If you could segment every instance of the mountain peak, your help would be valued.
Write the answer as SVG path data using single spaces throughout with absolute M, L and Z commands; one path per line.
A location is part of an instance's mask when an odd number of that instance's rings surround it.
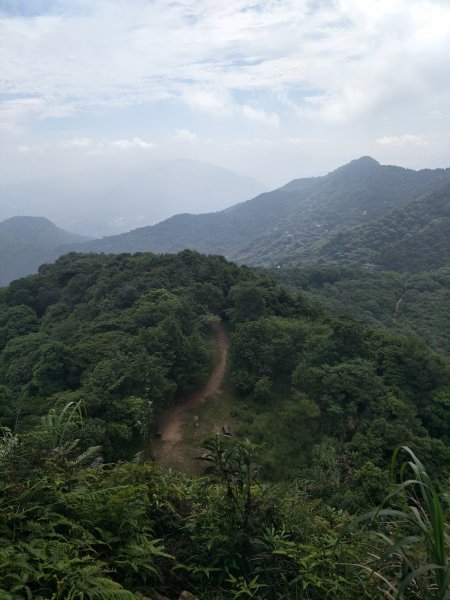
M 363 156 L 359 158 L 351 161 L 345 165 L 337 169 L 337 171 L 346 170 L 365 170 L 380 167 L 380 163 L 371 157 L 369 156 Z
M 56 230 L 57 228 L 55 224 L 45 217 L 37 216 L 14 216 L 0 222 L 0 229 L 3 231 L 14 230 L 20 227 L 22 231 L 26 230 L 35 229 L 44 230 L 42 229 L 51 230 Z
M 11 237 L 20 241 L 24 244 L 38 244 L 46 247 L 66 243 L 74 243 L 88 241 L 89 238 L 63 230 L 45 217 L 37 216 L 15 216 L 0 222 L 0 243 Z
M 365 155 L 357 159 L 352 160 L 349 164 L 359 165 L 364 166 L 368 165 L 375 166 L 380 166 L 380 163 L 376 160 L 369 156 Z
M 328 177 L 342 176 L 346 177 L 350 176 L 359 177 L 365 177 L 365 176 L 377 173 L 381 167 L 380 163 L 374 159 L 368 156 L 362 156 L 361 158 L 355 159 L 331 172 Z

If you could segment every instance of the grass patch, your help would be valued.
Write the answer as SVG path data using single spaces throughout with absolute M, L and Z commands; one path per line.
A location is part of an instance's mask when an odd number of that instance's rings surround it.
M 231 414 L 236 414 L 236 408 L 240 401 L 234 397 L 230 391 L 226 390 L 213 397 L 207 398 L 203 404 L 189 411 L 188 416 L 182 427 L 182 441 L 174 445 L 173 450 L 170 454 L 160 461 L 163 466 L 177 470 L 189 475 L 201 475 L 204 467 L 200 461 L 196 461 L 195 457 L 201 456 L 203 452 L 201 445 L 202 440 L 214 433 L 221 433 L 223 424 L 228 424 L 233 435 L 238 431 L 238 420 Z M 157 448 L 158 442 L 154 444 Z

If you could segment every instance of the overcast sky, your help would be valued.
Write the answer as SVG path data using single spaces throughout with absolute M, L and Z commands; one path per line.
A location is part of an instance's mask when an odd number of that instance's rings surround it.
M 0 182 L 99 165 L 176 157 L 193 158 L 223 166 L 275 186 L 292 178 L 323 173 L 366 153 L 382 162 L 418 168 L 450 166 L 450 0 L 0 0 Z

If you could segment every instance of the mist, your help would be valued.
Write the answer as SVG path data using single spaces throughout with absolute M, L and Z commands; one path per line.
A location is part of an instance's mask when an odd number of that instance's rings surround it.
M 221 210 L 238 202 L 252 198 L 267 188 L 263 184 L 252 178 L 239 175 L 229 170 L 196 161 L 183 159 L 166 160 L 144 159 L 140 156 L 135 164 L 127 160 L 94 160 L 92 164 L 68 172 L 63 169 L 52 175 L 6 184 L 0 187 L 0 221 L 15 216 L 35 216 L 46 217 L 62 228 L 85 236 L 96 237 L 120 233 L 135 228 L 153 224 L 178 213 L 200 213 Z

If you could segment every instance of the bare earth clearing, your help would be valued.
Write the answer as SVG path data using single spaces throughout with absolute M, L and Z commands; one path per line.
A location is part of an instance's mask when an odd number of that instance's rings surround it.
M 215 321 L 211 326 L 214 334 L 218 353 L 218 361 L 205 386 L 183 398 L 160 417 L 158 424 L 160 438 L 155 444 L 155 454 L 159 463 L 165 466 L 176 466 L 184 462 L 186 450 L 183 446 L 183 426 L 193 419 L 192 413 L 194 409 L 203 404 L 206 399 L 218 395 L 224 378 L 229 347 L 229 339 L 222 324 Z

